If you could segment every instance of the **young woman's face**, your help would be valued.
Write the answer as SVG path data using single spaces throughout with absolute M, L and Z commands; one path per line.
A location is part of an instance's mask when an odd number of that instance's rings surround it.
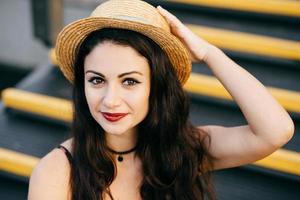
M 86 56 L 84 64 L 85 81 L 85 93 L 90 112 L 93 117 L 105 131 L 106 133 L 119 135 L 124 134 L 136 133 L 137 126 L 146 116 L 148 112 L 148 103 L 150 92 L 150 68 L 146 58 L 141 56 L 136 50 L 131 47 L 118 45 L 111 42 L 106 41 L 100 44 L 99 44 Z M 114 116 L 109 114 L 115 114 Z

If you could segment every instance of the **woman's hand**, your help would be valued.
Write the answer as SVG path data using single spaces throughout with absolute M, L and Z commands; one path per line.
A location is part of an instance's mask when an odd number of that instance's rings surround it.
M 209 50 L 211 49 L 212 45 L 195 34 L 187 27 L 175 16 L 160 6 L 157 7 L 157 8 L 159 12 L 166 20 L 169 23 L 171 31 L 172 34 L 179 38 L 189 51 L 191 59 L 193 62 L 206 61 L 206 58 Z

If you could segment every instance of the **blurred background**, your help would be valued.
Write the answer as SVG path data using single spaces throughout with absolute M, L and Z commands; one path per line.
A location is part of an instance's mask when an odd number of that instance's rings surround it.
M 295 124 L 295 134 L 290 142 L 268 157 L 253 164 L 214 172 L 213 176 L 218 199 L 264 199 L 299 199 L 300 195 L 300 71 L 300 1 L 290 0 L 173 0 L 156 1 L 147 1 L 155 6 L 160 5 L 174 14 L 193 31 L 197 34 L 225 51 L 227 55 L 251 73 L 266 86 L 269 91 L 283 106 L 291 115 Z M 57 34 L 63 26 L 77 19 L 88 16 L 93 9 L 103 1 L 95 0 L 0 0 L 0 7 L 0 121 L 0 200 L 27 199 L 29 177 L 33 168 L 39 159 L 69 137 L 70 123 L 72 119 L 71 92 L 71 87 L 56 66 L 56 60 L 53 51 Z M 190 117 L 193 123 L 198 125 L 213 124 L 228 126 L 246 125 L 245 118 L 236 104 L 220 83 L 213 75 L 206 65 L 201 63 L 194 63 L 192 75 L 185 87 L 191 98 L 191 108 Z

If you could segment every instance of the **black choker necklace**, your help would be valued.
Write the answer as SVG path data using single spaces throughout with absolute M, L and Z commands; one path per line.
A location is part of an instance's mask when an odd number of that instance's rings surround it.
M 123 160 L 123 156 L 122 155 L 130 153 L 136 150 L 137 146 L 135 146 L 135 147 L 129 150 L 125 151 L 120 151 L 122 152 L 115 151 L 107 147 L 110 152 L 114 154 L 117 154 L 118 155 L 117 160 L 120 162 L 124 161 Z

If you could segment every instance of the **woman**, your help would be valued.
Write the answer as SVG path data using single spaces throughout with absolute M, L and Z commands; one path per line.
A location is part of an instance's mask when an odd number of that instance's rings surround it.
M 66 27 L 58 37 L 56 51 L 61 70 L 69 81 L 74 85 L 73 94 L 74 108 L 73 137 L 46 155 L 35 168 L 31 177 L 28 197 L 32 200 L 39 199 L 193 199 L 214 198 L 209 178 L 209 171 L 238 166 L 256 161 L 270 154 L 290 140 L 294 131 L 294 125 L 288 113 L 274 100 L 261 83 L 241 67 L 228 58 L 221 50 L 203 40 L 194 34 L 173 15 L 160 7 L 156 9 L 142 1 L 113 0 L 102 4 L 92 13 L 91 18 L 82 19 Z M 205 62 L 215 75 L 229 92 L 240 107 L 248 123 L 244 126 L 230 127 L 211 125 L 194 127 L 188 120 L 189 105 L 187 96 L 181 87 L 189 77 L 191 64 L 190 60 L 197 62 Z

